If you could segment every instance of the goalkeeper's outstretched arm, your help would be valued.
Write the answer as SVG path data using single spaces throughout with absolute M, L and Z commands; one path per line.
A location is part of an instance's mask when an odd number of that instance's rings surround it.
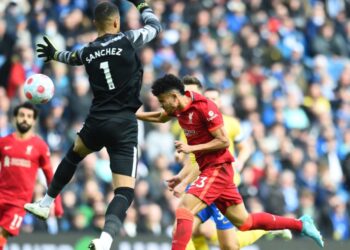
M 44 62 L 48 62 L 51 60 L 55 60 L 66 64 L 73 65 L 81 65 L 83 64 L 82 59 L 82 55 L 83 49 L 78 50 L 73 52 L 67 51 L 58 51 L 48 37 L 45 36 L 43 37 L 44 43 L 41 43 L 37 44 L 37 49 L 38 57 L 40 58 L 44 58 Z

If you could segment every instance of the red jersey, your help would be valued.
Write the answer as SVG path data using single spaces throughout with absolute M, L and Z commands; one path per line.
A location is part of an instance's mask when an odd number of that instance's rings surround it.
M 222 115 L 214 103 L 198 93 L 186 91 L 185 94 L 193 100 L 182 110 L 178 111 L 174 114 L 178 119 L 180 125 L 184 132 L 187 139 L 188 145 L 204 144 L 214 139 L 214 138 L 210 132 L 215 130 L 224 125 Z M 201 170 L 210 165 L 211 166 L 227 162 L 233 162 L 234 158 L 227 148 L 209 152 L 208 151 L 204 152 L 199 151 L 194 153 L 198 164 Z
M 18 205 L 23 205 L 28 202 L 31 202 L 38 169 L 40 166 L 43 170 L 46 176 L 52 178 L 52 172 L 50 160 L 50 153 L 47 144 L 39 137 L 35 135 L 28 139 L 24 140 L 18 139 L 14 133 L 0 139 L 0 202 L 3 202 Z

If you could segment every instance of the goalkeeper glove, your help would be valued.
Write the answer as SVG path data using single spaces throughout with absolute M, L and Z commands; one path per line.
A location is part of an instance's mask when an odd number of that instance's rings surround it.
M 41 58 L 45 57 L 46 58 L 44 61 L 44 62 L 48 62 L 53 59 L 57 59 L 57 55 L 58 51 L 46 36 L 43 37 L 45 43 L 43 44 L 41 43 L 37 44 L 37 49 L 38 57 Z
M 144 1 L 146 0 L 128 0 L 133 3 L 139 11 L 141 14 L 143 10 L 147 8 L 149 8 L 149 6 L 147 2 Z

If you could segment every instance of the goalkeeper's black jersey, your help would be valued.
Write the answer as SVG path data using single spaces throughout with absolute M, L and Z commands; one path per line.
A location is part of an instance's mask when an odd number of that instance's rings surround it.
M 84 65 L 87 72 L 94 97 L 92 103 L 90 110 L 90 115 L 97 118 L 101 117 L 112 116 L 123 110 L 132 110 L 134 113 L 141 105 L 139 97 L 141 86 L 143 69 L 139 58 L 137 54 L 137 49 L 153 39 L 161 29 L 159 21 L 150 9 L 147 9 L 142 12 L 142 18 L 145 24 L 144 28 L 113 34 L 107 34 L 98 38 L 81 49 L 74 52 L 60 52 L 58 56 L 58 60 L 74 65 Z
M 82 61 L 86 68 L 94 97 L 90 111 L 91 115 L 99 115 L 114 114 L 119 110 L 128 108 L 133 110 L 137 110 L 141 104 L 139 100 L 139 95 L 141 87 L 142 75 L 142 66 L 134 48 L 125 34 L 121 33 L 115 35 L 106 35 L 97 39 L 84 48 L 81 55 Z

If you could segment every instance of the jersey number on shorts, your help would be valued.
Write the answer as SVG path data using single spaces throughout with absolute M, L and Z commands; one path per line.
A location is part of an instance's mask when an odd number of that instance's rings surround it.
M 20 227 L 23 219 L 23 217 L 18 215 L 19 214 L 15 214 L 12 221 L 10 225 L 10 229 L 16 229 Z
M 108 85 L 108 89 L 111 90 L 115 89 L 115 87 L 110 70 L 108 61 L 104 61 L 106 62 L 101 62 L 100 65 L 100 69 L 103 69 L 105 77 L 106 80 Z
M 194 181 L 192 185 L 193 185 L 199 188 L 203 188 L 205 184 L 205 182 L 207 178 L 208 177 L 198 176 L 195 182 Z

